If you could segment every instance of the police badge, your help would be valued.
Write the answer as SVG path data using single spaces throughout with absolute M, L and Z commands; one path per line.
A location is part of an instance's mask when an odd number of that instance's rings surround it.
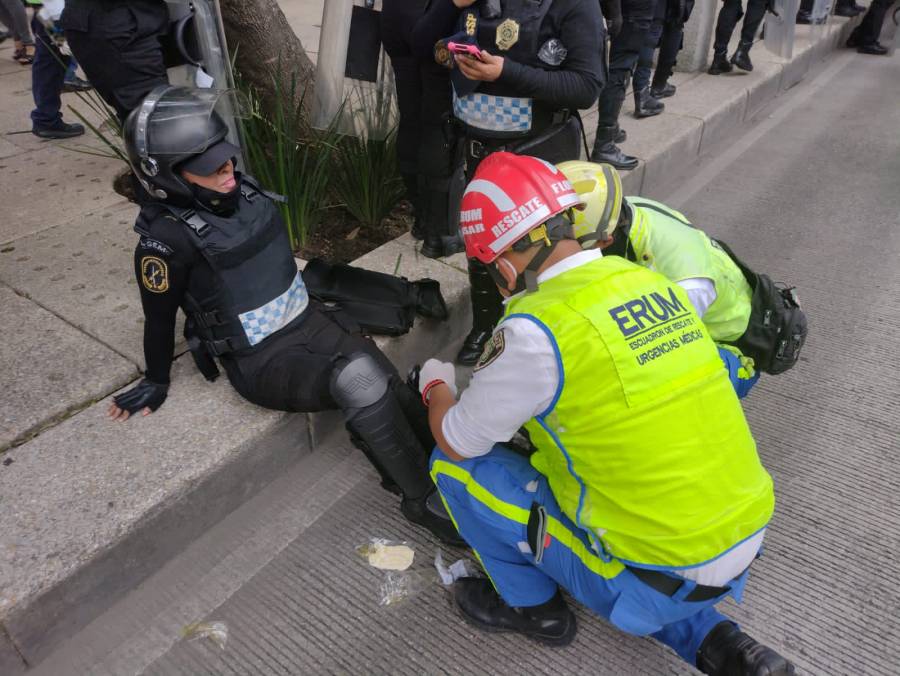
M 498 48 L 505 51 L 509 49 L 517 43 L 519 36 L 519 23 L 509 17 L 499 24 L 496 30 L 496 44 Z
M 453 68 L 453 59 L 445 40 L 440 40 L 434 44 L 434 58 L 437 64 L 449 69 Z

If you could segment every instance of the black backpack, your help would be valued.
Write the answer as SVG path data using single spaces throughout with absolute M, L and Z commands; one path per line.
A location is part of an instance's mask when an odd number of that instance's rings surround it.
M 797 362 L 808 333 L 807 318 L 802 310 L 794 287 L 775 282 L 767 275 L 754 272 L 742 262 L 724 242 L 712 239 L 713 244 L 724 250 L 740 269 L 752 290 L 751 311 L 747 329 L 739 338 L 731 343 L 740 349 L 743 354 L 753 359 L 758 370 L 775 375 L 789 370 Z

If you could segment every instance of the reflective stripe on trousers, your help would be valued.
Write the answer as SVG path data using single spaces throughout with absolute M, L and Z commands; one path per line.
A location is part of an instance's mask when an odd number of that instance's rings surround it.
M 702 641 L 713 627 L 726 618 L 713 607 L 725 596 L 703 602 L 689 602 L 682 600 L 696 585 L 687 580 L 673 597 L 667 597 L 641 582 L 618 561 L 604 562 L 593 550 L 586 534 L 561 512 L 545 478 L 530 465 L 527 459 L 498 444 L 488 455 L 455 463 L 436 447 L 431 458 L 431 474 L 460 533 L 472 547 L 501 597 L 511 606 L 534 606 L 549 600 L 560 584 L 581 603 L 622 630 L 635 635 L 650 635 L 671 647 L 692 666 Z M 543 506 L 547 513 L 548 533 L 542 559 L 538 564 L 528 544 L 527 525 L 531 507 L 535 502 Z M 745 572 L 732 586 L 731 594 L 739 599 L 747 576 Z

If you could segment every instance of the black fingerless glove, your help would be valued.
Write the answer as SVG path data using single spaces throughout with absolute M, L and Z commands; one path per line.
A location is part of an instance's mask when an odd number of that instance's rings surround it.
M 145 408 L 155 411 L 163 404 L 167 396 L 168 386 L 151 382 L 145 378 L 135 387 L 115 397 L 114 402 L 117 407 L 133 414 Z

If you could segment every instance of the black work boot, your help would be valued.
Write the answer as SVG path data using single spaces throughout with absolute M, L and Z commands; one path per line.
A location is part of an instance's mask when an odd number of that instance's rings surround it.
M 796 23 L 802 25 L 808 25 L 812 23 L 812 17 L 810 12 L 801 8 L 796 15 Z
M 707 71 L 709 75 L 717 75 L 731 72 L 733 68 L 731 64 L 728 60 L 726 51 L 716 51 L 714 53 L 712 62 Z
M 753 70 L 753 65 L 749 56 L 749 52 L 752 46 L 752 42 L 746 42 L 741 40 L 734 54 L 731 59 L 731 63 L 742 70 L 749 72 Z
M 740 630 L 731 621 L 724 621 L 715 626 L 703 642 L 697 654 L 696 665 L 703 673 L 713 676 L 791 676 L 796 672 L 793 664 L 770 648 L 761 644 Z
M 636 118 L 643 118 L 658 115 L 664 111 L 665 105 L 660 101 L 651 95 L 649 86 L 634 92 L 635 108 L 634 114 Z
M 502 297 L 487 269 L 483 264 L 471 258 L 468 265 L 473 318 L 473 325 L 456 357 L 456 362 L 462 365 L 475 365 L 482 353 L 485 345 L 491 337 L 495 326 L 503 314 Z
M 434 536 L 447 545 L 463 547 L 467 546 L 465 540 L 460 536 L 448 514 L 438 491 L 434 489 L 425 497 L 414 499 L 404 498 L 401 503 L 401 511 L 407 520 L 429 530 Z
M 624 143 L 627 139 L 627 134 L 626 130 L 622 129 L 623 128 L 617 126 L 617 131 L 614 140 L 616 144 Z
M 872 55 L 887 55 L 889 50 L 878 42 L 877 41 L 872 43 L 864 45 L 859 45 L 857 48 L 857 52 L 861 54 Z
M 511 607 L 504 602 L 487 578 L 459 578 L 454 585 L 454 594 L 456 602 L 466 620 L 488 631 L 520 633 L 544 644 L 561 647 L 570 644 L 576 633 L 576 618 L 566 604 L 559 591 L 547 602 L 538 606 L 522 607 Z
M 627 170 L 634 169 L 638 164 L 638 158 L 626 154 L 616 145 L 614 140 L 618 130 L 618 125 L 607 127 L 598 127 L 597 134 L 590 157 L 590 161 L 598 163 L 607 163 L 621 170 Z
M 650 93 L 654 98 L 659 99 L 671 97 L 675 95 L 676 91 L 676 86 L 667 82 L 660 83 L 662 84 L 653 83 L 650 88 Z
M 854 17 L 866 10 L 864 8 L 855 6 L 853 3 L 845 1 L 843 3 L 839 0 L 836 5 L 834 11 L 834 16 L 849 17 Z

